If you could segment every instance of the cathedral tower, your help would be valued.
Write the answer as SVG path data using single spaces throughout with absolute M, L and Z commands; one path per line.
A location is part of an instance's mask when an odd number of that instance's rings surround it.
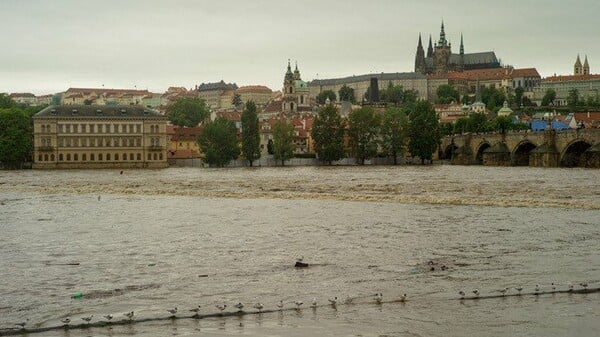
M 585 75 L 589 75 L 590 73 L 589 63 L 588 62 L 587 56 L 586 54 L 585 59 L 583 66 L 583 74 Z
M 577 58 L 574 67 L 574 75 L 582 75 L 583 73 L 583 68 L 580 59 L 579 55 L 578 53 Z
M 451 53 L 451 46 L 446 39 L 443 21 L 442 21 L 440 34 L 440 38 L 435 47 L 434 56 L 434 74 L 444 74 L 448 72 L 448 66 Z
M 427 53 L 427 58 L 431 58 L 433 55 L 432 38 L 430 33 L 429 37 L 429 41 Z
M 415 60 L 415 72 L 421 73 L 425 73 L 426 72 L 426 68 L 425 55 L 423 47 L 421 38 L 421 34 L 419 34 L 419 37 L 417 50 Z

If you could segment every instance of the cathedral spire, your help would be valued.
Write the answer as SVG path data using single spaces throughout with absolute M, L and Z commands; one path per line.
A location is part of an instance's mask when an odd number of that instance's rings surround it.
M 422 49 L 423 48 L 422 44 L 421 33 L 419 33 L 418 47 L 416 48 L 420 49 L 420 48 Z
M 583 71 L 581 62 L 579 54 L 578 53 L 577 58 L 574 67 L 574 75 L 579 75 L 583 74 Z
M 429 41 L 427 53 L 427 57 L 429 58 L 433 56 L 433 52 L 432 41 L 431 33 L 429 36 Z
M 441 46 L 446 46 L 447 44 L 446 37 L 444 29 L 444 24 L 443 19 L 441 25 L 440 38 L 438 42 L 438 45 Z
M 293 75 L 291 68 L 290 60 L 288 59 L 287 71 L 286 72 L 285 77 L 285 81 L 289 81 L 293 80 L 294 73 Z
M 295 80 L 299 80 L 301 79 L 300 77 L 300 73 L 298 69 L 297 60 L 295 63 L 294 78 Z
M 590 74 L 590 70 L 588 61 L 587 56 L 586 54 L 585 59 L 583 66 L 583 74 L 588 75 Z
M 425 68 L 426 65 L 425 60 L 425 55 L 423 47 L 422 42 L 421 34 L 419 32 L 419 37 L 416 55 L 415 60 L 415 72 L 421 73 L 425 73 L 426 69 Z

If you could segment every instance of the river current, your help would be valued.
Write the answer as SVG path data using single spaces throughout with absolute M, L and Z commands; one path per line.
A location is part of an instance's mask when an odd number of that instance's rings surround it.
M 482 297 L 499 294 L 498 290 L 508 287 L 508 294 L 516 294 L 515 286 L 530 294 L 538 283 L 544 293 L 554 284 L 560 290 L 586 281 L 592 289 L 600 286 L 600 170 L 433 165 L 427 166 L 241 168 L 227 169 L 171 168 L 163 170 L 120 170 L 0 171 L 0 331 L 6 331 L 28 318 L 28 328 L 61 326 L 60 320 L 69 317 L 74 324 L 81 324 L 83 316 L 94 315 L 92 321 L 102 320 L 107 313 L 123 320 L 123 312 L 136 311 L 132 324 L 82 329 L 58 329 L 28 336 L 231 336 L 600 336 L 600 293 L 560 293 L 460 300 L 457 292 L 478 289 Z M 226 312 L 235 311 L 233 304 L 243 302 L 248 312 L 256 301 L 263 303 L 266 309 L 274 309 L 281 299 L 286 309 L 295 307 L 294 301 L 304 301 L 300 310 L 197 319 L 147 320 L 168 317 L 167 309 L 178 307 L 180 316 L 189 316 L 189 309 L 201 305 L 200 313 L 217 313 L 216 304 L 228 304 Z M 311 267 L 299 269 L 292 266 L 300 255 Z M 339 297 L 338 307 L 327 306 L 328 298 Z M 381 292 L 385 303 L 377 304 L 372 296 Z M 308 307 L 314 297 L 320 305 L 315 310 Z M 406 292 L 407 302 L 393 301 Z

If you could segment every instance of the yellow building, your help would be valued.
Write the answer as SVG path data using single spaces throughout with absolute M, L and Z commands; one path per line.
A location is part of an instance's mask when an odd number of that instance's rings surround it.
M 47 107 L 34 115 L 34 157 L 33 168 L 40 169 L 65 168 L 162 168 L 167 167 L 167 149 L 166 126 L 167 119 L 156 111 L 139 106 L 128 105 L 122 106 L 60 105 Z

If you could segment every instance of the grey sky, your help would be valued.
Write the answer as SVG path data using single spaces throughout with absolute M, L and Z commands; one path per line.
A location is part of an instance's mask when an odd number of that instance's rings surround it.
M 70 87 L 134 88 L 163 92 L 170 86 L 192 87 L 197 84 L 222 80 L 240 85 L 261 84 L 279 91 L 288 60 L 297 61 L 304 80 L 347 76 L 376 72 L 409 72 L 413 70 L 418 34 L 422 32 L 425 45 L 430 34 L 437 40 L 442 18 L 454 52 L 458 52 L 461 31 L 464 34 L 465 53 L 493 50 L 503 63 L 521 67 L 536 67 L 542 76 L 570 74 L 577 54 L 588 55 L 592 73 L 600 73 L 600 0 L 484 1 L 480 0 L 438 1 L 361 0 L 357 1 L 302 0 L 202 1 L 105 1 L 46 1 L 0 0 L 0 92 L 30 92 L 41 94 L 63 91 Z

